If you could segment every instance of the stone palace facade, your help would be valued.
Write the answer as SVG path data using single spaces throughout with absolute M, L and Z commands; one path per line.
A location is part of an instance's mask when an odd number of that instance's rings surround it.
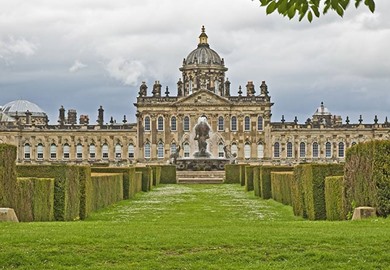
M 213 158 L 225 158 L 226 154 L 233 155 L 238 163 L 293 164 L 304 162 L 334 163 L 344 161 L 346 149 L 357 143 L 373 140 L 390 140 L 390 123 L 386 120 L 380 123 L 376 116 L 372 124 L 364 124 L 361 118 L 357 124 L 349 123 L 348 117 L 343 123 L 340 116 L 332 115 L 322 103 L 312 116 L 305 123 L 287 122 L 283 119 L 279 122 L 271 122 L 272 101 L 265 81 L 260 84 L 257 91 L 253 82 L 249 80 L 244 89 L 239 88 L 238 95 L 231 95 L 229 80 L 225 76 L 227 69 L 222 58 L 209 46 L 208 39 L 203 26 L 199 39 L 199 45 L 184 59 L 181 69 L 182 77 L 177 83 L 177 95 L 172 97 L 168 88 L 164 89 L 157 80 L 150 89 L 145 82 L 141 84 L 136 103 L 136 123 L 127 123 L 125 118 L 121 124 L 111 120 L 109 124 L 104 124 L 104 109 L 99 107 L 97 124 L 89 124 L 89 117 L 83 114 L 77 120 L 77 112 L 60 108 L 58 124 L 49 125 L 46 113 L 37 105 L 24 100 L 13 101 L 3 106 L 0 111 L 0 143 L 8 143 L 18 146 L 18 163 L 38 163 L 107 164 L 114 166 L 124 166 L 135 163 L 168 163 L 174 153 L 179 150 L 179 157 L 190 157 L 197 150 L 194 141 L 194 127 L 200 117 L 206 117 L 211 129 L 207 147 Z

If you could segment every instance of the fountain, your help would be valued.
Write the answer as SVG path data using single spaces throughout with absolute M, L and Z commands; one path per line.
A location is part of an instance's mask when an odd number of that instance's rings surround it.
M 174 162 L 178 170 L 203 171 L 220 170 L 224 170 L 224 165 L 230 163 L 230 159 L 226 158 L 213 158 L 211 153 L 208 150 L 208 140 L 210 140 L 211 129 L 209 125 L 205 116 L 203 116 L 198 119 L 198 123 L 194 128 L 194 136 L 192 137 L 194 142 L 196 141 L 198 150 L 194 154 L 193 152 L 193 157 L 179 157 L 180 148 L 174 156 Z M 227 154 L 226 147 L 224 147 L 225 155 Z

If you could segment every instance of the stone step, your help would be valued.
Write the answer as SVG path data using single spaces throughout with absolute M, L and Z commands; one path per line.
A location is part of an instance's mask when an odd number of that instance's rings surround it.
M 225 172 L 223 171 L 177 171 L 177 183 L 182 184 L 220 184 L 224 182 Z
M 178 180 L 178 184 L 222 184 L 224 181 L 222 177 L 222 179 L 220 178 L 179 178 Z

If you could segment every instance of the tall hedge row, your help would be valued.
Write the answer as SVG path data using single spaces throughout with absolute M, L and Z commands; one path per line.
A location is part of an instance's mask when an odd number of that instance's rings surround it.
M 54 189 L 54 219 L 60 221 L 66 221 L 78 219 L 80 216 L 80 202 L 81 192 L 80 177 L 85 177 L 80 174 L 80 166 L 58 165 L 17 165 L 17 177 L 55 178 Z
M 302 177 L 303 173 L 303 167 L 301 166 L 297 166 L 295 167 L 294 168 L 294 175 L 291 188 L 292 200 L 292 204 L 294 215 L 299 216 L 306 218 L 307 218 L 307 214 L 305 205 L 305 200 Z
M 277 172 L 292 171 L 294 167 L 282 166 L 261 166 L 260 169 L 259 174 L 259 178 L 256 180 L 260 182 L 254 186 L 258 187 L 256 192 L 255 190 L 255 194 L 259 194 L 261 198 L 265 199 L 269 199 L 272 197 L 271 190 L 271 172 Z
M 302 166 L 302 183 L 304 200 L 307 216 L 311 220 L 326 220 L 325 190 L 325 177 L 330 176 L 338 176 L 343 175 L 343 164 L 306 164 L 297 166 Z
M 135 167 L 92 167 L 91 170 L 94 173 L 122 173 L 123 175 L 123 199 L 127 200 L 128 199 L 133 198 L 136 192 L 135 173 Z
M 153 172 L 153 181 L 152 185 L 154 186 L 158 186 L 160 184 L 161 178 L 161 170 L 162 170 L 161 166 L 157 165 L 151 165 L 150 167 L 152 168 Z
M 175 184 L 177 183 L 176 178 L 176 166 L 174 165 L 165 165 L 161 167 L 160 182 L 162 184 Z
M 388 216 L 390 213 L 390 141 L 372 141 L 355 145 L 347 150 L 346 159 L 344 180 L 345 194 L 345 212 L 352 211 L 352 204 L 356 204 L 358 206 L 369 206 L 376 207 L 379 215 L 384 216 Z
M 15 195 L 16 187 L 16 172 L 15 168 L 16 156 L 17 147 L 12 145 L 4 144 L 0 144 L 0 207 L 6 207 L 15 208 L 16 204 L 16 199 Z
M 17 188 L 15 193 L 17 202 L 16 203 L 15 211 L 19 220 L 24 222 L 39 221 L 50 221 L 54 220 L 54 179 L 48 178 L 17 178 Z
M 241 183 L 241 166 L 238 164 L 226 164 L 225 167 L 225 179 L 224 183 L 230 184 L 237 183 Z
M 291 205 L 292 203 L 292 195 L 291 197 L 292 191 L 292 185 L 294 177 L 294 173 L 292 172 L 271 172 L 271 189 L 272 197 L 274 200 L 287 205 Z
M 77 166 L 78 171 L 78 175 L 80 186 L 80 203 L 79 216 L 82 220 L 86 218 L 92 211 L 92 189 L 91 172 L 91 168 L 88 166 Z
M 245 175 L 245 191 L 252 191 L 254 189 L 253 184 L 253 174 L 254 166 L 245 166 L 245 171 L 244 169 Z
M 141 172 L 142 172 L 142 191 L 147 192 L 151 190 L 152 189 L 153 181 L 153 171 L 152 167 L 148 166 L 144 167 L 136 167 L 136 171 Z
M 109 173 L 91 173 L 92 191 L 92 203 L 91 208 L 93 212 L 97 210 L 105 207 L 119 201 L 123 200 L 123 173 L 115 173 L 117 174 Z
M 343 176 L 330 176 L 325 178 L 325 196 L 326 212 L 326 216 L 327 220 L 343 220 L 347 217 L 344 212 L 343 201 L 344 201 L 343 196 Z

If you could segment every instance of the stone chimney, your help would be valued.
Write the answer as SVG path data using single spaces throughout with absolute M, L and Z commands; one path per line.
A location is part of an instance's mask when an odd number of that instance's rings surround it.
M 250 96 L 254 96 L 255 92 L 255 87 L 253 83 L 253 81 L 248 81 L 247 85 L 246 86 L 247 90 L 247 94 L 248 98 Z

